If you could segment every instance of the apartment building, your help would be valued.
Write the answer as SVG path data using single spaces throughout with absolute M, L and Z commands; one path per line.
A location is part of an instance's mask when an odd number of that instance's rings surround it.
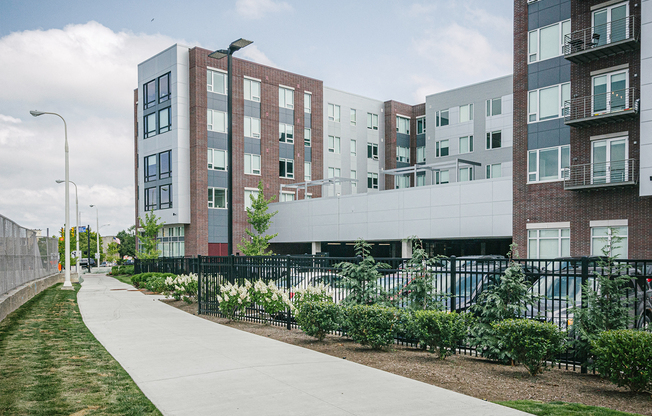
M 643 92 L 647 90 L 652 76 L 650 53 L 645 46 L 651 39 L 652 8 L 648 1 L 523 0 L 514 2 L 514 115 L 513 174 L 514 198 L 513 226 L 514 240 L 530 258 L 546 258 L 600 254 L 603 246 L 617 235 L 621 240 L 615 253 L 624 258 L 650 258 L 652 254 L 651 236 L 652 178 L 652 138 L 649 121 L 650 107 Z

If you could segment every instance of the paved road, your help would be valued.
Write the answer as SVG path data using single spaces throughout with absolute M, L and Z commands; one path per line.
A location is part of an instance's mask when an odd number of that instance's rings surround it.
M 130 289 L 134 289 L 108 276 L 90 274 L 85 276 L 78 298 L 84 322 L 97 338 L 120 363 L 154 404 L 166 415 L 308 415 L 312 416 L 361 415 L 463 415 L 527 415 L 521 412 L 341 359 L 213 323 L 170 307 L 152 297 Z

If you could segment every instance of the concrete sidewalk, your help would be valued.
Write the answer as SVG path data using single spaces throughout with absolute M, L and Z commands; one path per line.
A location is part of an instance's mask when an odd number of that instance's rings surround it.
M 95 336 L 120 363 L 152 402 L 166 415 L 308 415 L 312 416 L 355 415 L 527 415 L 521 412 L 379 370 L 217 324 L 186 313 L 159 302 L 157 297 L 147 296 L 110 277 L 99 275 L 86 275 L 78 296 L 80 309 L 85 323 Z

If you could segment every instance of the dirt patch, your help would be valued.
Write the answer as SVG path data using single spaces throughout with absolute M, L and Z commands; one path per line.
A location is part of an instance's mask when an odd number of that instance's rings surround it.
M 525 368 L 499 364 L 477 357 L 465 355 L 456 355 L 441 361 L 432 354 L 411 347 L 396 345 L 386 351 L 376 351 L 363 347 L 344 337 L 329 335 L 320 343 L 297 329 L 288 330 L 284 327 L 237 321 L 230 322 L 226 319 L 207 315 L 198 315 L 205 319 L 237 329 L 317 351 L 406 377 L 489 401 L 534 400 L 543 402 L 560 401 L 611 408 L 616 410 L 652 416 L 652 396 L 648 393 L 632 394 L 627 389 L 619 388 L 596 375 L 555 368 L 534 378 L 530 377 Z M 197 315 L 197 304 L 188 305 L 182 301 L 164 300 L 169 305 L 193 314 Z

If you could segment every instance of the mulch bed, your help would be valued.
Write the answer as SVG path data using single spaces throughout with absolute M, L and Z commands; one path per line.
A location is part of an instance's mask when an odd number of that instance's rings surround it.
M 237 329 L 338 357 L 406 377 L 489 401 L 532 400 L 544 402 L 559 401 L 611 408 L 616 410 L 652 416 L 652 395 L 648 393 L 633 394 L 627 389 L 618 387 L 594 374 L 582 374 L 578 371 L 554 368 L 535 377 L 530 377 L 525 367 L 504 365 L 478 357 L 463 355 L 451 356 L 442 361 L 432 354 L 415 348 L 396 345 L 385 351 L 376 351 L 359 345 L 344 337 L 329 335 L 322 343 L 306 335 L 299 329 L 288 330 L 284 327 L 229 320 L 214 316 L 198 315 L 205 319 Z M 197 304 L 188 305 L 182 301 L 164 300 L 167 304 L 192 314 L 197 314 Z

